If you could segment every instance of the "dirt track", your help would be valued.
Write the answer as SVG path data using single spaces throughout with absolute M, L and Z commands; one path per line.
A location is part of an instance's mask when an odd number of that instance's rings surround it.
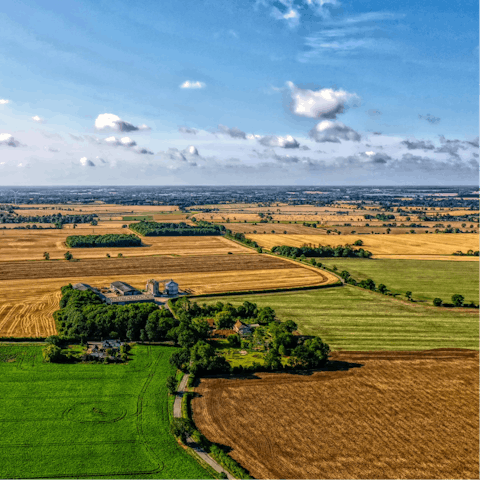
M 203 379 L 197 391 L 201 395 L 193 400 L 194 421 L 209 440 L 232 447 L 231 456 L 241 463 L 256 478 L 479 478 L 478 351 L 444 349 L 425 352 L 341 352 L 333 355 L 330 370 L 307 375 L 261 373 L 248 380 L 215 378 Z

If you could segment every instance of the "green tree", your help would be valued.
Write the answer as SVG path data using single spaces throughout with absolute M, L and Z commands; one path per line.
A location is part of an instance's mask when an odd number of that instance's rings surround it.
M 51 344 L 42 349 L 42 355 L 45 362 L 55 363 L 59 363 L 63 358 L 60 347 L 57 346 L 57 345 Z
M 241 343 L 241 339 L 239 335 L 237 334 L 232 334 L 227 337 L 227 339 L 229 346 L 233 348 L 237 348 L 240 347 Z
M 64 258 L 69 261 L 73 259 L 73 255 L 68 251 L 64 254 Z
M 359 239 L 360 240 L 356 240 L 354 243 L 355 246 L 361 246 L 363 245 L 363 241 Z
M 45 252 L 44 251 L 43 256 L 45 260 L 49 260 L 50 259 L 50 255 L 49 252 Z
M 344 270 L 340 273 L 340 277 L 346 281 L 348 281 L 348 278 L 351 276 L 349 272 L 345 270 Z
M 412 292 L 410 291 L 406 291 L 405 296 L 406 294 L 406 298 L 410 301 L 412 301 Z
M 178 437 L 185 443 L 188 436 L 192 433 L 193 429 L 191 422 L 185 418 L 174 418 L 170 426 L 170 431 L 174 436 Z
M 281 356 L 277 349 L 270 349 L 266 356 L 265 357 L 265 361 L 264 366 L 272 370 L 278 370 L 282 368 Z
M 379 293 L 386 294 L 388 290 L 387 288 L 384 284 L 380 284 L 377 289 Z
M 462 307 L 464 303 L 464 296 L 459 294 L 454 294 L 451 298 L 452 301 L 455 307 Z
M 442 300 L 441 298 L 436 297 L 435 299 L 434 297 L 433 304 L 434 306 L 438 307 L 442 306 L 443 301 Z
M 219 329 L 228 329 L 232 327 L 234 325 L 235 321 L 231 313 L 231 312 L 223 310 L 223 311 L 218 312 L 215 316 L 215 324 L 218 330 Z
M 176 393 L 177 387 L 177 381 L 175 377 L 176 376 L 171 375 L 167 378 L 166 382 L 166 386 L 169 393 L 173 395 L 174 394 Z

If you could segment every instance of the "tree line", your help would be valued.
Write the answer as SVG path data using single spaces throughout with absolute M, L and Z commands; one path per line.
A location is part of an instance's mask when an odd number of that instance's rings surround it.
M 350 257 L 371 258 L 372 253 L 362 248 L 356 249 L 349 245 L 335 247 L 327 246 L 312 247 L 308 246 L 297 247 L 287 246 L 276 246 L 272 247 L 271 252 L 282 256 L 291 258 L 308 257 Z
M 220 235 L 225 231 L 225 227 L 221 225 L 214 225 L 207 222 L 200 222 L 195 226 L 188 225 L 184 222 L 176 223 L 164 223 L 140 221 L 141 222 L 129 224 L 129 228 L 143 236 L 209 236 Z
M 141 239 L 137 236 L 133 234 L 107 234 L 103 235 L 74 235 L 66 237 L 66 246 L 72 248 L 83 248 L 106 247 L 136 247 L 141 246 Z
M 7 213 L 0 212 L 0 223 L 4 224 L 21 223 L 30 223 L 71 224 L 80 224 L 91 223 L 98 216 L 95 214 L 73 215 L 63 215 L 59 213 L 48 215 L 17 215 L 13 216 Z

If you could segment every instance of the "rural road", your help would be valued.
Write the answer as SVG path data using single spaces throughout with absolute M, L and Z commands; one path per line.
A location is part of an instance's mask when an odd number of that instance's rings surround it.
M 228 472 L 193 441 L 191 437 L 187 437 L 187 446 L 191 448 L 195 451 L 198 456 L 206 463 L 212 467 L 215 471 L 220 472 L 225 472 L 229 479 L 235 480 L 235 478 Z M 182 400 L 185 390 L 189 375 L 184 375 L 178 387 L 174 404 L 174 418 L 182 418 L 181 408 Z

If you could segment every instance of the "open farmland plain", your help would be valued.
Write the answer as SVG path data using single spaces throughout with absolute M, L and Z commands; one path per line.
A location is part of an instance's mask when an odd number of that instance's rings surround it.
M 309 375 L 259 373 L 250 379 L 233 379 L 203 378 L 197 390 L 198 395 L 192 402 L 195 423 L 209 440 L 231 447 L 230 455 L 256 478 L 479 478 L 478 352 L 447 349 L 430 352 L 338 353 L 333 355 L 330 367 Z
M 177 257 L 148 257 L 85 259 L 78 262 L 56 261 L 37 261 L 0 262 L 0 286 L 2 293 L 0 300 L 0 336 L 42 336 L 54 333 L 55 327 L 51 313 L 58 308 L 59 290 L 61 286 L 71 283 L 83 282 L 96 287 L 108 286 L 113 281 L 124 281 L 139 289 L 145 288 L 146 281 L 150 278 L 165 279 L 174 278 L 182 290 L 195 294 L 219 293 L 233 291 L 242 291 L 324 285 L 335 283 L 339 279 L 327 272 L 304 267 L 298 264 L 264 255 L 254 254 L 250 255 L 204 255 Z
M 274 309 L 279 319 L 285 321 L 290 319 L 296 322 L 301 333 L 307 335 L 317 335 L 327 342 L 333 350 L 422 350 L 440 348 L 466 348 L 478 350 L 479 340 L 478 309 L 457 308 L 453 309 L 429 306 L 400 300 L 357 287 L 347 285 L 341 288 L 336 288 L 298 292 L 288 292 L 260 295 L 242 295 L 229 297 L 228 301 L 237 307 L 246 300 L 256 303 L 260 307 L 270 306 Z M 196 299 L 200 304 L 204 301 L 215 303 L 226 299 L 213 297 L 205 299 Z
M 479 235 L 473 234 L 437 234 L 369 235 L 330 235 L 326 236 L 316 235 L 302 235 L 248 234 L 247 237 L 256 242 L 261 246 L 268 249 L 278 245 L 285 245 L 299 247 L 306 245 L 330 245 L 334 247 L 338 245 L 352 244 L 359 239 L 363 242 L 362 248 L 372 252 L 374 257 L 378 255 L 422 255 L 427 256 L 444 255 L 450 255 L 459 250 L 466 252 L 470 250 L 478 250 Z M 469 257 L 474 259 L 478 261 L 478 257 Z
M 32 230 L 5 230 L 0 232 L 0 240 L 2 244 L 0 251 L 0 261 L 23 260 L 42 260 L 44 251 L 49 252 L 51 259 L 63 259 L 66 251 L 70 250 L 76 258 L 104 258 L 108 252 L 112 257 L 121 253 L 125 256 L 135 256 L 158 255 L 166 256 L 177 255 L 197 255 L 234 254 L 256 254 L 252 250 L 219 236 L 173 237 L 142 237 L 143 247 L 93 248 L 82 248 L 68 249 L 65 244 L 66 237 L 70 235 L 87 235 L 119 234 L 132 233 L 129 229 L 115 228 L 93 227 L 89 226 L 88 230 L 80 228 L 64 230 L 51 229 L 46 231 Z
M 346 269 L 358 282 L 369 278 L 373 279 L 377 286 L 383 282 L 393 293 L 400 293 L 404 295 L 406 291 L 412 291 L 415 301 L 422 301 L 431 304 L 434 298 L 438 297 L 449 303 L 453 294 L 460 294 L 464 296 L 467 303 L 473 302 L 478 305 L 479 291 L 479 275 L 478 262 L 467 262 L 422 260 L 388 259 L 334 258 L 322 258 L 321 262 L 328 267 L 336 266 L 339 272 Z M 468 257 L 449 257 L 453 258 L 470 258 Z
M 169 431 L 169 408 L 165 380 L 175 370 L 167 361 L 174 349 L 167 347 L 138 346 L 133 349 L 130 362 L 120 365 L 92 364 L 62 364 L 42 363 L 41 346 L 0 344 L 0 422 L 4 426 L 0 440 L 0 478 L 213 478 L 200 465 L 179 446 Z

